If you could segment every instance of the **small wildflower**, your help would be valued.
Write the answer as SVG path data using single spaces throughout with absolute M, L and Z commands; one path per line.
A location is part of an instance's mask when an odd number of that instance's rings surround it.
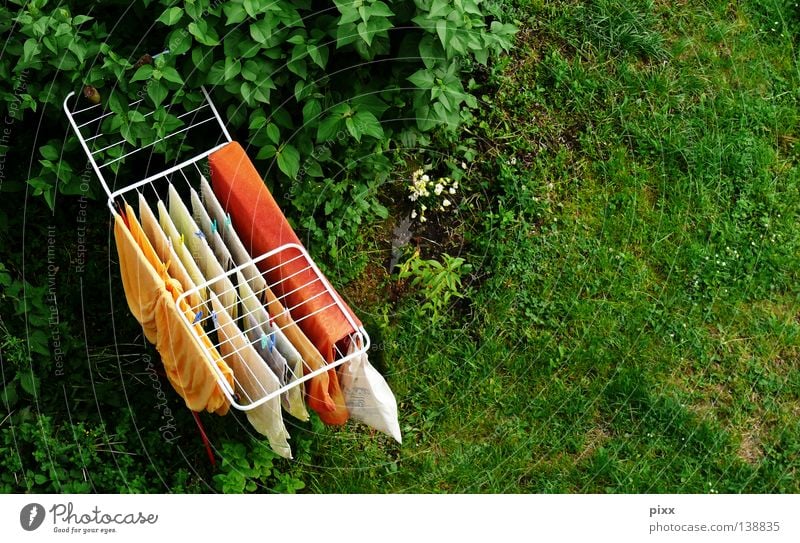
M 441 194 L 444 189 L 444 187 L 441 183 L 437 183 L 435 187 L 434 192 L 437 196 Z
M 412 210 L 411 214 L 411 218 L 413 219 L 417 218 L 417 214 L 416 210 Z
M 467 167 L 466 163 L 463 161 L 462 160 L 461 165 L 462 169 L 466 169 Z
M 517 160 L 516 157 L 511 157 L 510 161 L 509 162 L 511 166 L 516 165 Z
M 430 177 L 426 174 L 425 174 L 421 176 L 422 181 L 426 182 L 430 181 Z
M 450 206 L 451 204 L 451 202 L 447 199 L 445 199 L 442 203 L 443 206 L 446 207 Z
M 451 195 L 456 193 L 456 189 L 452 187 L 449 190 L 449 192 Z

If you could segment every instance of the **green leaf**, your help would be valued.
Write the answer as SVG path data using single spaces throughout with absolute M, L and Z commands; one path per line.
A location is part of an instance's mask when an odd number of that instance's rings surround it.
M 264 127 L 267 121 L 265 114 L 261 109 L 254 111 L 251 117 L 249 125 L 249 130 L 258 130 Z
M 396 14 L 390 9 L 388 5 L 383 2 L 379 0 L 373 4 L 369 9 L 372 17 L 378 16 L 383 17 L 390 17 Z
M 241 71 L 241 61 L 237 59 L 226 57 L 225 61 L 224 76 L 226 80 L 231 80 L 235 78 Z
M 260 0 L 244 0 L 243 4 L 245 11 L 246 9 L 247 14 L 254 18 L 258 15 L 262 8 Z
M 307 50 L 308 54 L 311 58 L 313 62 L 321 68 L 325 68 L 328 58 L 329 52 L 326 46 L 320 46 L 309 44 Z
M 367 24 L 361 21 L 356 27 L 359 35 L 362 39 L 368 46 L 371 45 L 373 35 L 369 33 L 369 30 Z
M 143 122 L 145 119 L 144 115 L 140 112 L 136 110 L 131 110 L 129 111 L 128 112 L 128 120 L 133 123 Z
M 209 84 L 218 85 L 223 83 L 226 81 L 225 74 L 225 60 L 219 60 L 213 64 L 211 68 L 208 72 L 206 80 Z
M 73 18 L 72 23 L 76 26 L 94 19 L 93 17 L 84 15 L 78 15 L 74 17 Z
M 341 117 L 331 115 L 320 122 L 317 132 L 317 142 L 332 141 L 337 132 L 342 121 Z
M 175 68 L 170 66 L 164 66 L 161 71 L 164 78 L 168 81 L 179 84 L 185 84 L 182 78 Z
M 153 66 L 148 64 L 144 64 L 139 67 L 132 77 L 130 81 L 133 82 L 149 80 L 153 73 Z
M 193 48 L 191 53 L 194 69 L 201 73 L 206 73 L 211 67 L 213 60 L 213 54 L 207 49 L 197 47 L 199 48 Z
M 189 24 L 187 28 L 199 43 L 209 46 L 215 46 L 219 44 L 219 37 L 213 27 L 210 27 L 206 21 L 201 19 L 202 20 L 195 21 Z
M 164 87 L 160 81 L 152 81 L 147 88 L 147 93 L 153 102 L 155 107 L 159 107 L 166 98 L 168 94 L 168 91 L 166 87 Z
M 315 99 L 310 99 L 304 106 L 302 111 L 304 126 L 318 121 L 318 117 L 322 111 L 321 106 L 319 101 Z
M 23 47 L 23 62 L 27 63 L 34 59 L 41 51 L 41 45 L 33 38 L 29 38 L 24 42 Z
M 268 137 L 271 141 L 277 145 L 280 140 L 280 131 L 278 127 L 273 123 L 269 123 L 266 128 L 266 133 Z
M 250 25 L 250 34 L 254 41 L 260 44 L 266 44 L 272 36 L 273 28 L 272 20 L 266 18 L 255 22 Z
M 345 120 L 345 125 L 347 129 L 354 138 L 359 142 L 361 141 L 361 133 L 358 126 L 356 124 L 353 117 L 347 117 Z
M 176 24 L 181 18 L 183 14 L 183 10 L 179 7 L 172 7 L 165 10 L 157 20 L 168 26 L 172 26 Z
M 291 178 L 295 180 L 300 167 L 300 157 L 298 152 L 291 144 L 285 144 L 277 154 L 278 168 Z
M 227 18 L 226 25 L 239 24 L 247 18 L 247 13 L 242 4 L 233 2 L 225 2 L 223 5 L 223 10 Z
M 435 85 L 435 78 L 433 74 L 430 70 L 425 69 L 421 69 L 407 78 L 412 83 L 417 87 L 421 89 L 427 90 L 433 88 Z
M 372 113 L 365 111 L 359 111 L 351 118 L 353 119 L 358 131 L 362 135 L 368 135 L 378 139 L 384 139 L 384 132 L 378 119 Z
M 49 144 L 39 148 L 40 153 L 48 160 L 55 161 L 59 160 L 59 153 L 55 146 Z
M 36 391 L 39 387 L 39 378 L 33 375 L 32 371 L 28 370 L 23 370 L 18 374 L 20 378 L 20 384 L 24 391 L 33 396 L 36 396 Z M 48 193 L 45 193 L 46 198 Z
M 167 42 L 171 55 L 180 55 L 186 53 L 191 48 L 193 40 L 184 28 L 177 28 L 170 33 Z
M 450 1 L 451 0 L 433 0 L 433 2 L 429 13 L 430 17 L 435 17 L 439 18 L 446 17 L 454 9 Z
M 256 159 L 261 160 L 267 159 L 272 157 L 276 155 L 277 150 L 275 146 L 271 145 L 266 145 L 260 149 L 257 155 L 256 154 Z

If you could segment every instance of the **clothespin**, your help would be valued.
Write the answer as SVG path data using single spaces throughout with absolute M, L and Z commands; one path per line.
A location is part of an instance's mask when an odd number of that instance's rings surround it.
M 198 231 L 193 234 L 196 236 L 200 239 L 205 239 L 205 236 L 203 232 L 202 231 Z
M 219 324 L 217 319 L 217 315 L 215 311 L 212 310 L 211 315 L 213 325 L 215 329 L 218 329 L 219 328 Z
M 272 353 L 276 340 L 274 332 L 270 334 L 269 339 L 269 352 Z
M 184 235 L 185 234 L 181 233 L 179 239 L 179 244 L 182 245 L 183 245 L 185 241 Z
M 266 348 L 267 348 L 268 342 L 268 336 L 262 332 L 260 340 L 260 345 L 262 350 Z
M 226 215 L 225 222 L 225 226 L 228 228 L 232 227 L 231 226 L 231 218 L 230 213 L 227 213 Z
M 211 224 L 211 230 L 212 234 L 216 232 L 217 232 L 217 221 L 216 219 L 212 219 Z
M 168 245 L 170 248 L 174 248 L 173 245 L 172 238 L 170 237 L 167 238 L 168 244 Z
M 201 310 L 199 310 L 196 314 L 194 319 L 193 324 L 197 324 L 201 319 L 203 315 L 203 311 Z

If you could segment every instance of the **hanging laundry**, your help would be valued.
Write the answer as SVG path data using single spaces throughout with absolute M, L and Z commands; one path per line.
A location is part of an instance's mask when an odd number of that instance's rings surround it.
M 271 324 L 269 314 L 245 280 L 241 272 L 237 272 L 237 284 L 245 315 L 253 322 L 245 327 L 251 330 L 251 340 L 255 341 L 265 334 L 273 334 L 275 338 L 275 348 L 284 360 L 284 368 L 274 370 L 282 373 L 286 376 L 282 384 L 291 383 L 303 375 L 303 358 L 276 323 Z M 309 416 L 303 400 L 303 384 L 291 388 L 281 396 L 285 410 L 296 418 L 302 421 L 308 420 Z M 268 353 L 263 356 L 267 361 Z
M 269 323 L 268 313 L 252 292 L 241 271 L 237 271 L 236 277 L 232 278 L 234 283 L 238 281 L 240 296 L 244 286 L 250 295 L 247 299 L 243 298 L 245 315 L 255 317 L 255 319 L 245 319 L 244 327 L 255 348 L 279 380 L 282 386 L 293 380 L 294 372 L 289 364 L 288 356 L 296 354 L 299 361 L 299 375 L 302 375 L 302 361 L 294 348 L 287 353 L 286 345 L 291 345 L 280 330 L 273 330 Z M 195 190 L 191 188 L 190 195 L 193 217 L 205 234 L 215 255 L 226 271 L 234 268 L 235 262 L 227 246 L 220 236 L 219 231 L 213 228 L 214 220 L 209 215 L 202 201 Z M 283 406 L 289 413 L 301 420 L 308 420 L 308 415 L 302 397 L 302 388 L 296 387 L 281 395 Z M 273 354 L 273 348 L 265 349 L 260 346 L 262 336 L 280 342 Z M 293 364 L 297 366 L 298 359 Z M 256 267 L 255 273 L 259 273 Z
M 169 194 L 169 215 L 178 231 L 182 234 L 186 245 L 189 249 L 206 281 L 211 279 L 218 278 L 209 285 L 210 290 L 214 291 L 235 320 L 238 315 L 236 291 L 229 278 L 225 275 L 225 271 L 212 252 L 203 232 L 195 222 L 174 186 L 170 185 L 168 190 Z
M 232 225 L 228 222 L 228 217 L 214 194 L 212 189 L 205 177 L 201 176 L 200 186 L 202 199 L 212 220 L 217 221 L 222 238 L 237 266 L 244 266 L 242 272 L 253 291 L 257 293 L 262 292 L 266 289 L 267 283 L 261 273 L 255 265 Z
M 208 294 L 219 326 L 217 330 L 220 340 L 219 348 L 225 360 L 232 368 L 236 377 L 237 391 L 245 404 L 253 402 L 280 388 L 278 380 L 266 366 L 234 322 L 231 316 L 213 291 Z M 290 436 L 283 423 L 280 401 L 277 397 L 245 412 L 249 422 L 258 432 L 267 437 L 271 447 L 277 454 L 285 458 L 292 458 L 291 449 L 287 440 Z
M 347 361 L 342 364 L 339 374 L 341 385 L 348 409 L 352 418 L 365 424 L 394 438 L 398 443 L 402 443 L 402 439 L 399 426 L 397 404 L 395 397 L 382 375 L 370 364 L 366 353 L 362 353 Z M 347 355 L 353 355 L 361 346 L 352 340 Z
M 344 425 L 348 419 L 348 413 L 343 395 L 334 368 L 311 378 L 306 385 L 306 395 L 308 406 L 315 411 L 323 422 L 330 425 Z M 315 346 L 295 322 L 292 318 L 289 311 L 284 308 L 271 289 L 267 287 L 264 292 L 266 299 L 268 310 L 274 321 L 284 332 L 286 336 L 301 354 L 309 373 L 325 367 L 326 362 Z
M 224 242 L 219 232 L 214 226 L 215 222 L 210 217 L 205 207 L 196 191 L 192 187 L 190 190 L 190 199 L 192 210 L 192 216 L 197 224 L 203 232 L 209 245 L 218 261 L 226 272 L 234 267 L 234 260 L 230 252 Z
M 231 214 L 236 231 L 251 255 L 260 255 L 285 244 L 302 245 L 251 162 L 239 144 L 232 142 L 209 156 L 214 193 L 224 209 Z M 346 340 L 356 331 L 337 305 L 337 300 L 358 328 L 361 323 L 337 293 L 335 301 L 301 252 L 292 248 L 260 261 L 258 267 L 264 272 L 275 293 L 282 298 L 291 309 L 293 317 L 329 363 L 335 360 L 335 345 Z
M 165 264 L 161 262 L 150 244 L 131 207 L 126 204 L 125 219 L 114 211 L 114 231 L 123 285 L 129 307 L 134 315 L 145 328 L 147 337 L 160 353 L 169 381 L 191 410 L 214 412 L 223 415 L 227 413 L 230 404 L 218 385 L 215 370 L 210 366 L 209 355 L 230 386 L 233 387 L 233 373 L 221 358 L 200 326 L 189 326 L 183 317 L 193 318 L 192 309 L 184 299 L 179 308 L 176 303 L 183 291 L 178 281 L 168 275 Z
M 173 250 L 177 255 L 195 286 L 201 286 L 204 282 L 204 277 L 193 257 L 183 241 L 181 236 L 170 217 L 166 207 L 161 200 L 157 200 L 157 209 L 159 217 L 159 224 L 162 230 L 167 236 Z M 202 287 L 198 289 L 200 297 L 204 303 L 207 299 L 207 287 Z
M 161 261 L 166 263 L 168 274 L 178 280 L 185 293 L 196 286 L 189 275 L 185 267 L 171 245 L 169 239 L 161 228 L 154 214 L 144 197 L 140 192 L 139 197 L 139 212 L 142 227 L 147 237 Z M 202 302 L 200 295 L 196 292 L 188 296 L 188 301 L 191 306 L 199 307 Z

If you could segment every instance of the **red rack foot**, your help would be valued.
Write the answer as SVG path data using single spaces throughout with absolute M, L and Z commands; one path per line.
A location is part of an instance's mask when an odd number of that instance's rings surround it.
M 192 411 L 193 416 L 200 433 L 203 442 L 210 462 L 212 466 L 212 468 L 216 469 L 216 462 L 210 443 L 199 416 L 197 412 Z

